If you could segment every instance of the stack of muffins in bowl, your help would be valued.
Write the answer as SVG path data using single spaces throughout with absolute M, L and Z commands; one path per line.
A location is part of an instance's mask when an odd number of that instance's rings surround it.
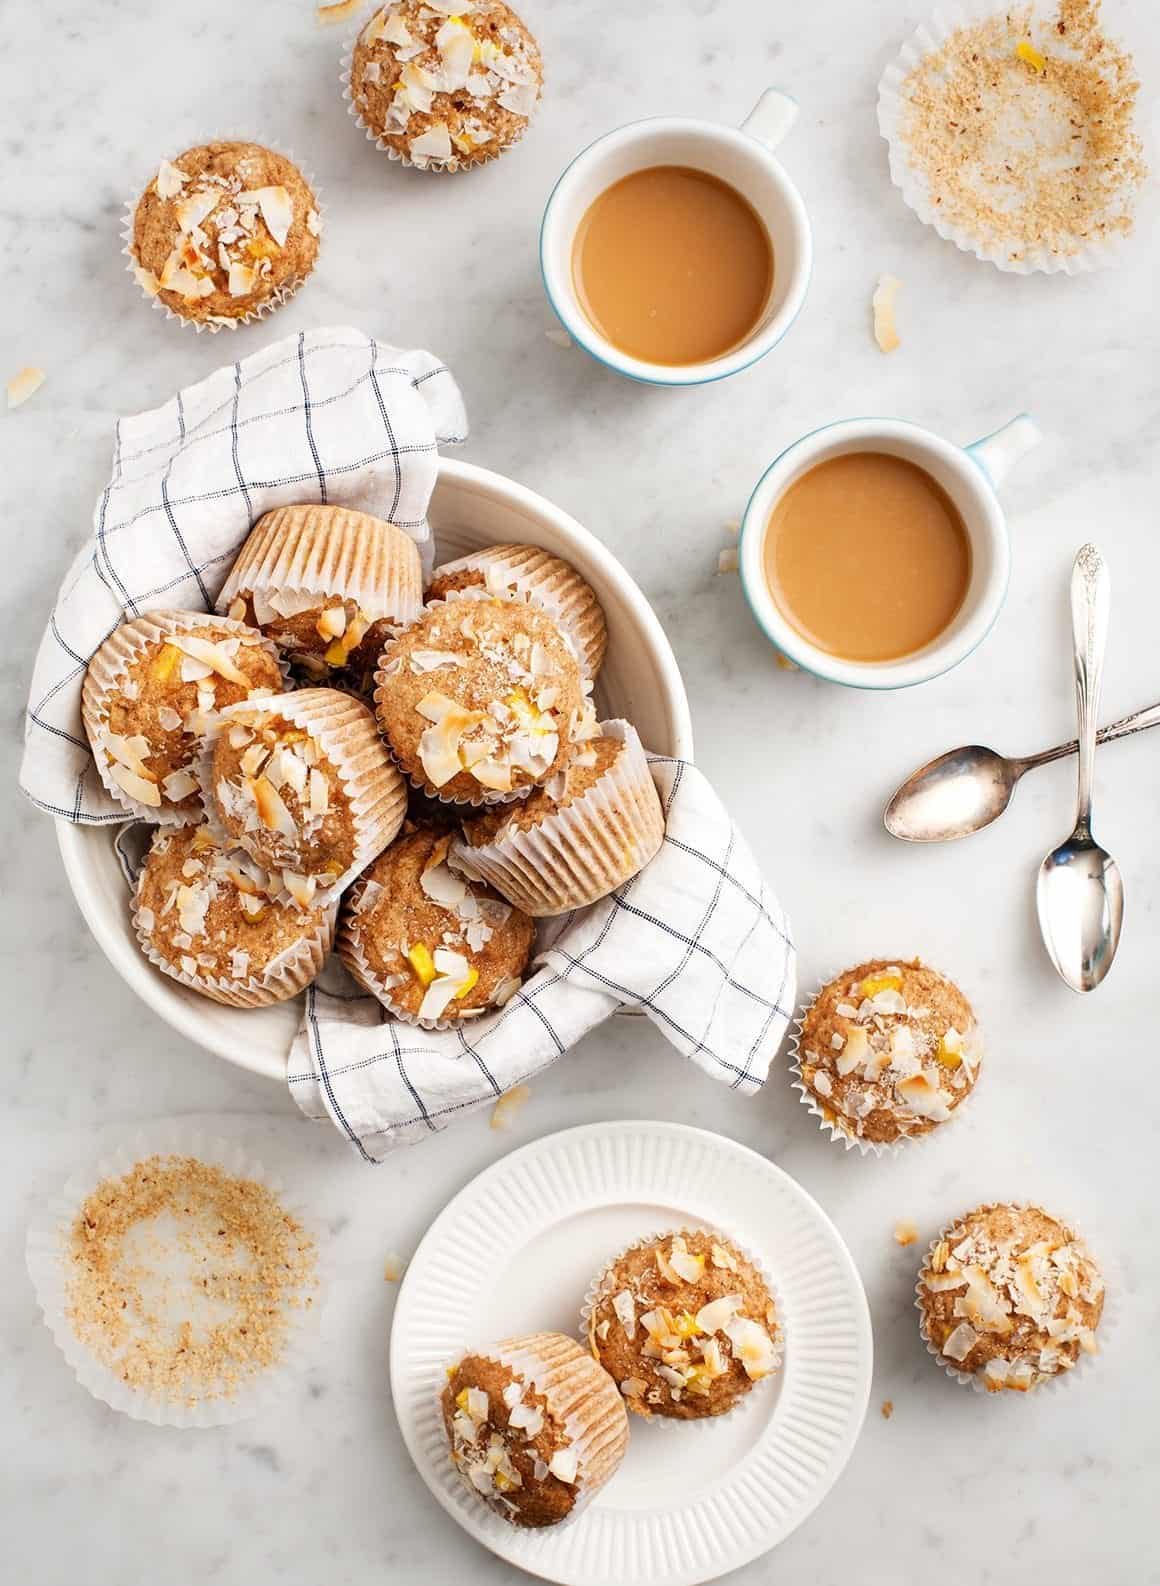
M 255 524 L 221 590 L 215 613 L 159 610 L 125 623 L 112 632 L 90 662 L 83 693 L 84 723 L 102 781 L 118 804 L 157 828 L 137 884 L 132 923 L 141 949 L 157 968 L 193 991 L 234 1007 L 261 1007 L 293 997 L 317 976 L 331 947 L 389 1015 L 430 1028 L 446 1028 L 502 1007 L 518 990 L 533 953 L 537 919 L 588 906 L 629 880 L 657 853 L 664 819 L 640 739 L 627 721 L 598 722 L 591 692 L 606 648 L 605 620 L 594 592 L 569 564 L 535 547 L 505 544 L 483 548 L 438 568 L 426 591 L 417 544 L 395 525 L 345 507 L 303 505 L 270 511 Z

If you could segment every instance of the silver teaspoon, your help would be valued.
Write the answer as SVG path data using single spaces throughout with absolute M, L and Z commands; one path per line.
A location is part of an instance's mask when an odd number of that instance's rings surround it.
M 1007 757 L 986 746 L 972 745 L 948 751 L 917 770 L 901 784 L 885 808 L 883 820 L 888 833 L 909 842 L 932 842 L 953 840 L 973 834 L 996 820 L 1006 810 L 1018 783 L 1024 773 L 1078 752 L 1076 739 L 1025 757 Z M 1104 744 L 1160 725 L 1160 702 L 1135 712 L 1097 731 L 1097 743 Z
M 1078 992 L 1088 992 L 1101 983 L 1110 968 L 1119 943 L 1123 910 L 1123 887 L 1117 864 L 1092 836 L 1091 819 L 1097 713 L 1109 613 L 1110 587 L 1107 569 L 1097 548 L 1087 543 L 1077 553 L 1070 581 L 1078 724 L 1078 775 L 1076 821 L 1072 834 L 1043 860 L 1037 880 L 1037 907 L 1042 936 L 1053 965 L 1065 983 Z

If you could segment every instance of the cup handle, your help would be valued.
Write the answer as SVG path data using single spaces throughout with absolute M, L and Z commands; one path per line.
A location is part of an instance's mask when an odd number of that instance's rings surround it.
M 756 140 L 771 152 L 775 150 L 795 123 L 799 109 L 797 101 L 787 94 L 770 87 L 762 95 L 750 113 L 741 124 L 741 130 Z
M 966 447 L 966 452 L 981 469 L 993 486 L 999 486 L 1009 473 L 1025 454 L 1043 439 L 1042 432 L 1030 415 L 1024 412 L 996 430 Z

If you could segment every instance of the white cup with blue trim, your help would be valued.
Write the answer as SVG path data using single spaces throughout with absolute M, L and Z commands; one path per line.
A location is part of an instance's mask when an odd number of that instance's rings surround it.
M 662 386 L 691 386 L 718 380 L 750 366 L 773 349 L 789 329 L 804 300 L 811 272 L 812 238 L 805 205 L 774 153 L 798 115 L 796 101 L 777 90 L 768 88 L 740 128 L 684 117 L 659 117 L 632 123 L 606 134 L 583 151 L 561 175 L 546 205 L 540 233 L 541 268 L 547 298 L 568 335 L 603 365 L 634 380 Z M 594 201 L 615 183 L 636 172 L 659 166 L 683 166 L 708 173 L 736 190 L 756 212 L 768 234 L 774 254 L 774 281 L 761 315 L 744 339 L 721 355 L 704 362 L 672 365 L 646 362 L 619 349 L 599 331 L 582 308 L 573 276 L 574 244 L 578 228 Z
M 763 474 L 749 499 L 740 530 L 739 570 L 745 595 L 757 624 L 780 653 L 802 669 L 832 682 L 872 690 L 900 689 L 931 680 L 962 662 L 984 639 L 998 617 L 1006 595 L 1010 566 L 1009 531 L 996 488 L 1023 455 L 1042 438 L 1031 416 L 1022 413 L 1001 428 L 963 448 L 918 425 L 895 419 L 859 418 L 832 423 L 806 435 L 781 453 Z M 811 643 L 778 606 L 766 577 L 766 543 L 774 510 L 790 487 L 811 469 L 841 455 L 870 452 L 896 457 L 917 465 L 945 491 L 958 512 L 970 544 L 970 571 L 965 594 L 951 622 L 922 648 L 893 660 L 876 661 L 844 659 Z

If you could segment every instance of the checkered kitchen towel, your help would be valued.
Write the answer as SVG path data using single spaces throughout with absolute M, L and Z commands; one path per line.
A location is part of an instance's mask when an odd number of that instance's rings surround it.
M 108 633 L 124 619 L 157 607 L 208 608 L 254 520 L 278 505 L 317 500 L 360 507 L 407 528 L 431 558 L 426 512 L 438 468 L 437 446 L 463 438 L 467 425 L 458 389 L 446 368 L 426 352 L 401 352 L 354 330 L 337 327 L 288 337 L 182 391 L 161 408 L 118 423 L 112 476 L 96 507 L 93 531 L 65 578 L 37 657 L 29 704 L 21 785 L 39 807 L 77 823 L 124 825 L 124 812 L 103 792 L 80 722 L 80 693 L 86 662 Z M 310 991 L 289 1066 L 291 1092 L 308 1116 L 330 1118 L 367 1160 L 379 1160 L 393 1145 L 425 1137 L 462 1111 L 485 1104 L 548 1065 L 621 1004 L 643 1010 L 682 1054 L 742 1094 L 758 1091 L 787 1026 L 795 995 L 795 957 L 787 922 L 719 799 L 699 772 L 684 762 L 654 758 L 653 771 L 667 811 L 665 845 L 645 871 L 610 899 L 549 925 L 531 979 L 503 1010 L 457 1029 L 433 1034 L 386 1020 L 381 1007 L 355 987 L 335 959 Z M 130 885 L 143 847 L 137 827 L 117 840 Z
M 81 725 L 81 689 L 87 661 L 115 626 L 152 608 L 209 609 L 256 518 L 280 505 L 317 501 L 360 508 L 404 527 L 430 555 L 426 511 L 438 469 L 438 445 L 465 439 L 466 417 L 458 388 L 445 366 L 426 351 L 403 352 L 354 329 L 341 327 L 298 333 L 217 371 L 155 410 L 120 420 L 116 427 L 112 476 L 96 505 L 93 530 L 65 577 L 37 655 L 29 701 L 21 785 L 37 806 L 85 825 L 123 823 L 124 814 L 99 783 Z
M 644 1012 L 676 1049 L 709 1074 L 745 1095 L 759 1091 L 787 1027 L 795 1001 L 796 957 L 787 920 L 719 798 L 701 773 L 685 761 L 649 756 L 667 817 L 662 849 L 644 871 L 608 899 L 549 925 L 531 978 L 502 1010 L 451 1030 L 431 1033 L 385 1017 L 380 1006 L 344 977 L 342 988 L 325 979 L 307 992 L 304 1021 L 289 1058 L 290 1090 L 307 1116 L 331 1119 L 366 1160 L 379 1161 L 396 1145 L 426 1137 L 463 1112 L 488 1103 L 545 1068 L 621 1005 Z

